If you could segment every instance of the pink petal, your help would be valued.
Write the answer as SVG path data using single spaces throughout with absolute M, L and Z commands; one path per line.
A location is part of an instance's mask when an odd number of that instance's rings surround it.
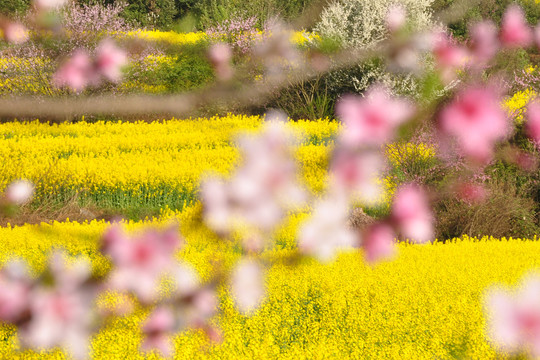
M 526 47 L 529 46 L 532 41 L 533 36 L 531 28 L 528 25 L 523 11 L 520 6 L 514 4 L 509 6 L 503 16 L 501 28 L 500 38 L 503 45 L 510 48 Z

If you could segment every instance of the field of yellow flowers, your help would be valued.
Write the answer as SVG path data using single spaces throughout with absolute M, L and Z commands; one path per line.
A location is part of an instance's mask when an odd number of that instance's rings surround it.
M 342 254 L 334 263 L 323 265 L 314 260 L 305 260 L 298 266 L 291 267 L 278 262 L 267 270 L 266 299 L 262 306 L 250 316 L 239 314 L 226 290 L 221 291 L 220 300 L 221 314 L 213 320 L 221 329 L 225 340 L 220 344 L 210 344 L 202 332 L 191 330 L 177 335 L 175 359 L 203 359 L 208 358 L 231 359 L 319 359 L 330 358 L 403 359 L 486 359 L 502 358 L 485 339 L 485 328 L 481 300 L 485 288 L 494 282 L 512 286 L 527 272 L 540 266 L 540 243 L 534 239 L 463 238 L 442 244 L 414 245 L 400 244 L 398 259 L 371 267 L 362 262 L 361 250 Z M 108 260 L 100 255 L 98 249 L 100 235 L 108 224 L 104 220 L 81 224 L 72 222 L 24 226 L 12 228 L 0 228 L 0 263 L 14 255 L 28 260 L 34 270 L 42 271 L 47 251 L 63 247 L 72 255 L 82 255 L 91 261 L 95 276 L 103 275 L 110 267 Z M 230 267 L 240 256 L 239 247 L 232 243 L 219 242 L 207 231 L 188 226 L 198 210 L 196 205 L 181 212 L 165 214 L 180 222 L 187 246 L 177 255 L 195 266 L 202 279 L 209 278 L 210 261 L 218 259 Z M 92 341 L 93 359 L 159 359 L 157 353 L 145 357 L 137 352 L 141 338 L 140 325 L 147 315 L 140 310 L 131 315 L 114 319 Z M 2 326 L 0 330 L 0 357 L 4 359 L 64 359 L 65 355 L 60 351 L 37 353 L 29 351 L 18 353 L 14 327 Z M 278 259 L 294 251 L 296 231 L 304 216 L 299 215 L 290 219 L 275 235 L 277 246 L 264 252 L 263 257 Z M 127 228 L 132 232 L 149 225 L 159 226 L 168 221 L 162 219 L 126 223 Z
M 175 119 L 151 122 L 114 122 L 46 124 L 37 122 L 0 124 L 0 191 L 17 178 L 28 179 L 36 185 L 34 204 L 55 202 L 60 205 L 76 198 L 81 205 L 91 205 L 105 209 L 151 208 L 157 211 L 165 207 L 178 210 L 195 202 L 199 182 L 202 176 L 211 173 L 227 174 L 239 160 L 235 140 L 236 135 L 243 132 L 253 132 L 260 128 L 263 119 L 256 116 L 229 115 L 225 117 L 204 118 L 181 120 Z M 296 156 L 306 185 L 315 195 L 325 189 L 329 151 L 339 125 L 336 121 L 322 119 L 318 121 L 297 121 L 290 124 L 298 138 Z M 417 157 L 434 157 L 434 151 L 426 146 L 409 144 L 404 145 L 394 144 L 389 146 L 387 153 L 391 165 L 403 160 L 404 154 Z M 393 191 L 392 181 L 385 181 L 389 192 Z
M 23 123 L 6 123 L 0 125 L 0 157 L 1 161 L 0 190 L 16 178 L 24 178 L 36 183 L 36 202 L 46 197 L 62 201 L 77 195 L 82 202 L 90 202 L 105 208 L 125 208 L 131 206 L 168 207 L 180 210 L 184 205 L 193 203 L 201 175 L 212 172 L 227 174 L 237 160 L 237 150 L 234 144 L 234 135 L 241 131 L 254 131 L 261 126 L 261 117 L 231 116 L 207 119 L 171 120 L 150 123 L 140 122 L 132 123 L 110 122 L 62 124 Z M 302 165 L 305 180 L 314 191 L 320 191 L 324 186 L 328 147 L 338 126 L 334 121 L 323 120 L 316 122 L 301 121 L 291 124 L 298 135 L 299 148 L 296 156 Z
M 444 243 L 421 245 L 399 244 L 399 256 L 394 260 L 370 266 L 364 262 L 361 250 L 343 253 L 331 265 L 304 258 L 296 267 L 280 261 L 295 252 L 298 229 L 307 216 L 304 211 L 289 217 L 283 226 L 273 234 L 275 246 L 262 253 L 273 265 L 267 269 L 265 303 L 250 316 L 238 313 L 226 288 L 220 292 L 220 314 L 212 320 L 222 331 L 223 343 L 210 343 L 202 331 L 190 330 L 175 336 L 176 359 L 313 359 L 336 358 L 395 359 L 494 359 L 504 357 L 487 341 L 482 301 L 485 289 L 496 282 L 513 287 L 523 275 L 540 266 L 540 242 L 535 239 L 460 238 Z M 76 194 L 80 200 L 120 208 L 149 205 L 162 209 L 159 218 L 124 222 L 129 231 L 138 231 L 147 226 L 163 226 L 171 221 L 178 222 L 187 245 L 176 255 L 194 266 L 202 280 L 210 279 L 213 262 L 219 261 L 230 269 L 241 256 L 241 247 L 234 243 L 221 241 L 210 231 L 191 224 L 201 211 L 196 192 L 202 175 L 212 172 L 228 175 L 239 158 L 234 138 L 240 132 L 255 132 L 263 125 L 260 117 L 230 115 L 206 119 L 168 120 L 152 122 L 115 122 L 47 124 L 37 122 L 0 124 L 0 190 L 16 178 L 27 178 L 36 184 L 36 203 L 51 198 L 70 198 Z M 111 268 L 110 261 L 99 252 L 100 237 L 109 223 L 95 220 L 87 223 L 68 222 L 0 228 L 0 265 L 14 257 L 25 259 L 37 274 L 44 269 L 48 253 L 54 249 L 64 249 L 72 256 L 83 256 L 91 262 L 94 276 L 104 276 Z M 296 155 L 306 185 L 316 196 L 325 189 L 329 153 L 340 124 L 330 120 L 291 122 L 299 146 Z M 138 350 L 142 337 L 140 327 L 147 314 L 137 309 L 131 316 L 114 318 L 92 340 L 93 359 L 160 359 L 159 354 L 141 355 Z M 66 355 L 60 350 L 39 353 L 20 350 L 14 326 L 2 325 L 0 329 L 0 359 L 66 359 Z M 390 165 L 396 166 L 408 156 L 427 159 L 435 155 L 434 149 L 422 144 L 390 144 L 386 151 Z M 394 188 L 391 181 L 383 179 L 387 186 L 386 203 Z M 104 305 L 115 301 L 112 297 L 100 299 Z

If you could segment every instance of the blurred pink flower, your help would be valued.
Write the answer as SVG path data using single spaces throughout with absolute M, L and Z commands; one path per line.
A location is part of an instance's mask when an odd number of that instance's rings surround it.
M 189 282 L 183 272 L 186 265 L 179 265 L 174 258 L 174 254 L 181 246 L 182 242 L 175 226 L 163 231 L 148 230 L 141 234 L 130 238 L 117 228 L 107 231 L 104 237 L 104 243 L 102 247 L 104 254 L 109 255 L 115 267 L 109 278 L 109 285 L 112 289 L 123 292 L 133 292 L 143 303 L 149 303 L 156 299 L 159 282 L 165 275 L 176 276 L 176 280 Z M 178 283 L 179 287 L 191 288 L 192 284 Z
M 406 17 L 407 13 L 403 6 L 398 4 L 396 4 L 389 7 L 385 20 L 387 28 L 392 32 L 395 32 L 403 28 L 406 22 Z
M 254 311 L 261 303 L 265 294 L 264 279 L 263 272 L 260 264 L 254 260 L 243 259 L 238 263 L 233 271 L 231 278 L 231 290 L 233 297 L 233 299 L 239 311 L 245 314 Z
M 44 290 L 33 292 L 31 309 L 32 317 L 30 322 L 19 328 L 19 335 L 24 346 L 34 348 L 44 348 L 48 349 L 59 346 L 67 349 L 77 359 L 87 359 L 90 331 L 90 307 L 84 293 L 79 291 L 65 292 L 61 290 L 56 291 Z
M 53 83 L 58 87 L 68 87 L 78 92 L 82 91 L 91 81 L 94 81 L 95 76 L 91 60 L 87 52 L 83 50 L 77 50 L 56 72 L 53 77 Z
M 357 235 L 348 227 L 348 219 L 349 215 L 347 198 L 335 196 L 325 199 L 316 204 L 310 219 L 299 229 L 298 246 L 301 252 L 305 254 L 314 256 L 322 262 L 328 262 L 333 261 L 337 253 L 341 250 L 349 249 L 356 245 L 358 241 Z
M 442 110 L 440 117 L 440 128 L 445 135 L 454 136 L 457 138 L 459 147 L 461 154 L 481 163 L 485 163 L 491 160 L 496 142 L 502 140 L 508 133 L 510 129 L 505 113 L 501 108 L 499 99 L 493 90 L 485 87 L 470 87 L 461 91 L 454 100 Z
M 30 297 L 32 286 L 32 281 L 28 275 L 25 264 L 18 261 L 11 261 L 6 263 L 0 272 L 0 322 L 17 323 L 30 313 Z
M 64 347 L 75 359 L 85 359 L 88 355 L 89 339 L 93 317 L 92 307 L 96 294 L 96 290 L 92 285 L 87 283 L 91 273 L 89 262 L 80 258 L 68 263 L 66 254 L 59 252 L 54 252 L 49 259 L 49 273 L 52 277 L 52 285 L 39 281 L 33 288 L 30 297 L 29 316 L 28 321 L 20 324 L 18 333 L 22 346 L 36 349 L 43 348 Z
M 516 4 L 511 4 L 506 10 L 503 16 L 502 20 L 500 38 L 502 44 L 507 47 L 512 48 L 526 47 L 531 44 L 533 37 L 532 31 L 527 22 L 523 10 Z
M 526 116 L 527 120 L 525 124 L 525 128 L 528 136 L 536 143 L 540 143 L 540 102 L 536 101 L 532 101 L 534 102 L 530 102 L 527 108 Z
M 534 28 L 533 33 L 534 42 L 537 48 L 540 49 L 540 25 L 538 25 Z
M 396 249 L 394 241 L 396 237 L 396 235 L 393 229 L 390 225 L 383 223 L 376 223 L 368 227 L 364 233 L 362 244 L 364 251 L 365 260 L 369 263 L 374 263 L 383 260 L 393 258 L 396 254 Z
M 97 70 L 107 79 L 113 82 L 117 82 L 121 79 L 122 73 L 121 71 L 123 66 L 127 65 L 127 56 L 124 50 L 118 48 L 112 40 L 106 39 L 100 43 L 96 50 L 96 57 L 95 62 Z
M 34 185 L 30 182 L 26 180 L 18 180 L 13 182 L 7 186 L 4 192 L 4 196 L 8 202 L 17 205 L 22 205 L 27 202 L 31 200 L 34 192 Z
M 170 309 L 163 307 L 159 307 L 152 312 L 145 322 L 142 328 L 142 331 L 144 335 L 144 339 L 141 345 L 141 351 L 148 352 L 153 350 L 157 350 L 166 357 L 172 356 L 174 349 L 173 343 L 170 338 L 172 332 L 176 331 L 175 318 L 175 314 Z
M 464 65 L 467 59 L 467 55 L 466 49 L 451 41 L 447 34 L 440 32 L 435 38 L 433 53 L 434 53 L 437 66 L 442 73 L 442 77 L 445 82 L 450 82 L 455 76 L 455 71 Z
M 483 202 L 487 197 L 487 192 L 485 188 L 481 185 L 468 182 L 461 182 L 456 184 L 456 193 L 459 198 L 467 203 L 471 204 L 475 204 Z
M 3 30 L 3 34 L 6 41 L 10 43 L 16 44 L 20 44 L 26 42 L 29 38 L 29 33 L 25 26 L 18 22 L 10 22 L 4 26 Z
M 197 292 L 196 292 L 193 298 L 193 305 L 195 309 L 196 313 L 196 317 L 198 321 L 205 321 L 216 313 L 219 303 L 217 295 L 215 291 L 211 289 L 204 288 Z
M 414 184 L 408 184 L 403 186 L 396 191 L 392 207 L 392 218 L 405 238 L 421 243 L 433 240 L 434 234 L 433 222 L 434 220 L 430 208 L 427 196 L 423 189 Z
M 526 350 L 532 357 L 536 358 L 540 356 L 540 278 L 536 275 L 530 275 L 523 279 L 519 290 L 512 292 L 499 288 L 492 288 L 487 291 L 484 297 L 484 307 L 485 311 L 488 336 L 493 343 L 503 351 L 515 354 Z
M 469 64 L 474 67 L 481 66 L 490 61 L 497 52 L 500 45 L 497 36 L 497 29 L 495 25 L 492 21 L 487 20 L 475 24 L 470 28 L 471 46 L 471 52 L 473 56 Z
M 197 273 L 193 267 L 187 263 L 183 262 L 178 262 L 180 263 L 175 264 L 171 272 L 173 278 L 175 282 L 175 292 L 177 296 L 189 296 L 196 292 L 200 284 L 200 280 Z
M 201 185 L 201 196 L 205 211 L 204 215 L 206 223 L 215 231 L 224 234 L 239 228 L 248 229 L 252 231 L 268 231 L 274 228 L 283 218 L 286 211 L 296 208 L 305 202 L 306 196 L 304 189 L 299 185 L 296 172 L 296 167 L 291 146 L 292 134 L 286 129 L 284 124 L 272 121 L 265 123 L 263 132 L 258 136 L 245 136 L 238 141 L 241 152 L 243 162 L 231 179 L 227 182 L 217 178 L 208 178 Z
M 233 70 L 231 66 L 232 50 L 230 46 L 224 43 L 214 43 L 210 48 L 208 52 L 208 56 L 216 72 L 217 77 L 222 80 L 229 80 L 233 74 Z
M 379 146 L 389 141 L 394 137 L 396 128 L 413 115 L 414 109 L 412 105 L 408 101 L 391 97 L 386 89 L 376 86 L 369 89 L 364 97 L 349 95 L 342 98 L 338 103 L 336 109 L 336 113 L 345 125 L 340 135 L 340 140 L 344 145 L 354 147 L 367 146 Z
M 346 148 L 342 148 L 334 150 L 334 156 L 331 163 L 331 170 L 334 189 L 340 190 L 342 189 L 351 196 L 362 201 L 369 203 L 375 202 L 381 198 L 382 190 L 379 182 L 379 178 L 383 170 L 384 161 L 379 152 L 373 152 L 359 151 Z
M 45 10 L 49 10 L 61 7 L 67 3 L 67 0 L 33 0 L 33 3 L 40 9 Z

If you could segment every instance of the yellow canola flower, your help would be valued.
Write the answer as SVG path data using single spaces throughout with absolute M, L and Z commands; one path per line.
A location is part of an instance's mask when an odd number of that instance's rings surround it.
M 179 208 L 194 201 L 201 177 L 210 172 L 228 175 L 238 161 L 238 150 L 234 139 L 239 133 L 258 130 L 263 122 L 260 117 L 230 115 L 225 117 L 147 122 L 107 122 L 87 123 L 83 121 L 71 124 L 9 123 L 0 124 L 0 192 L 14 179 L 24 178 L 36 183 L 36 200 L 57 199 L 64 201 L 74 196 L 108 207 L 115 207 L 149 205 L 159 207 L 168 205 Z M 338 126 L 334 121 L 322 120 L 318 122 L 301 121 L 290 124 L 299 138 L 305 138 L 305 146 L 323 147 L 330 141 Z M 321 148 L 317 153 L 299 152 L 299 162 L 305 161 L 305 173 L 315 178 L 306 181 L 319 188 L 325 174 L 325 162 L 326 150 Z
M 526 107 L 530 101 L 534 99 L 538 95 L 535 91 L 531 89 L 525 89 L 527 90 L 517 92 L 513 95 L 505 99 L 502 104 L 503 108 L 507 111 L 508 115 L 514 118 L 517 124 L 523 123 L 524 119 L 524 115 L 526 111 Z
M 263 120 L 256 116 L 228 115 L 230 116 L 181 120 L 175 119 L 151 122 L 114 122 L 43 124 L 37 122 L 0 124 L 0 192 L 13 180 L 24 178 L 36 183 L 36 203 L 54 201 L 62 203 L 76 197 L 84 203 L 91 203 L 103 208 L 119 208 L 149 206 L 156 208 L 167 206 L 177 209 L 194 202 L 201 178 L 209 173 L 230 174 L 238 162 L 238 150 L 235 139 L 240 133 L 257 131 L 261 126 Z M 328 185 L 328 167 L 335 137 L 340 128 L 339 122 L 327 119 L 315 121 L 303 121 L 289 122 L 297 137 L 299 146 L 295 153 L 303 181 L 316 194 L 322 193 Z M 424 160 L 434 156 L 434 150 L 424 145 L 402 144 L 390 144 L 387 149 L 387 155 L 391 163 L 396 166 L 399 162 Z M 380 179 L 386 192 L 383 196 L 383 202 L 389 202 L 395 186 L 390 179 Z
M 182 45 L 195 44 L 200 42 L 210 40 L 205 32 L 200 32 L 180 33 L 173 31 L 145 30 L 137 30 L 128 32 L 116 34 L 118 36 L 124 36 L 152 41 L 159 41 L 174 45 Z M 296 31 L 291 34 L 291 42 L 297 45 L 304 45 L 310 42 L 315 41 L 320 39 L 320 36 L 316 34 L 303 30 L 301 31 Z M 263 32 L 259 31 L 259 35 L 263 35 Z
M 179 33 L 172 31 L 145 30 L 138 30 L 117 34 L 133 38 L 138 38 L 151 41 L 160 41 L 168 43 L 172 45 L 179 45 L 194 44 L 208 39 L 206 33 L 202 32 Z
M 292 267 L 280 261 L 268 269 L 266 281 L 267 295 L 263 304 L 251 317 L 244 316 L 235 309 L 226 288 L 220 294 L 220 314 L 214 321 L 222 330 L 224 338 L 223 344 L 211 344 L 199 330 L 188 330 L 175 336 L 176 359 L 236 359 L 240 358 L 277 359 L 361 358 L 368 359 L 501 359 L 486 339 L 482 300 L 485 289 L 496 283 L 512 286 L 520 281 L 524 274 L 539 266 L 540 243 L 537 239 L 475 238 L 464 236 L 448 242 L 422 245 L 398 244 L 399 258 L 370 267 L 362 261 L 361 250 L 341 254 L 335 262 L 326 265 L 307 259 Z M 14 254 L 29 261 L 37 271 L 43 269 L 46 253 L 52 248 L 66 248 L 71 255 L 83 255 L 91 261 L 95 275 L 104 275 L 110 267 L 109 262 L 97 253 L 100 235 L 107 225 L 103 220 L 82 224 L 66 222 L 49 225 L 28 225 L 12 228 L 0 228 L 0 247 L 1 263 Z M 204 279 L 208 279 L 211 263 L 218 260 L 230 268 L 241 256 L 238 244 L 219 241 L 204 229 L 188 226 L 198 211 L 195 207 L 179 213 L 169 214 L 181 221 L 186 246 L 177 256 L 190 262 Z M 141 340 L 140 325 L 147 314 L 137 309 L 132 315 L 114 319 L 92 339 L 93 359 L 162 359 L 156 354 L 145 357 L 137 351 Z M 61 351 L 18 353 L 14 327 L 0 324 L 0 359 L 65 359 Z M 306 218 L 305 213 L 291 217 L 285 226 L 275 234 L 276 246 L 265 251 L 263 257 L 277 259 L 293 251 L 298 227 Z M 151 220 L 144 222 L 130 222 L 126 225 L 131 232 L 150 225 L 161 226 L 166 220 Z M 115 306 L 119 299 L 106 293 L 99 301 L 101 306 Z

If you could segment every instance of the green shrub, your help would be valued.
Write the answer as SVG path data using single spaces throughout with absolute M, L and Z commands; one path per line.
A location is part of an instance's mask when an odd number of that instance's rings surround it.
M 263 28 L 264 24 L 270 19 L 277 17 L 287 20 L 293 20 L 299 16 L 314 0 L 252 0 L 248 1 L 242 0 L 201 0 L 194 5 L 191 5 L 189 0 L 180 0 L 184 3 L 184 8 L 188 8 L 194 12 L 199 19 L 199 27 L 202 29 L 216 25 L 226 20 L 232 19 L 240 15 L 244 17 L 255 17 L 259 20 L 258 27 Z
M 287 113 L 291 119 L 303 119 L 314 120 L 324 118 L 332 118 L 334 115 L 335 98 L 330 96 L 325 81 L 323 77 L 318 77 L 312 80 L 302 81 L 298 84 L 293 85 L 281 91 L 272 98 L 267 105 L 267 107 L 281 109 Z
M 521 192 L 513 183 L 506 181 L 492 181 L 488 186 L 489 197 L 484 202 L 477 204 L 469 204 L 450 195 L 437 203 L 436 214 L 436 233 L 438 239 L 443 240 L 454 238 L 464 234 L 475 236 L 491 235 L 495 237 L 528 237 L 537 234 L 539 230 L 537 222 L 537 205 L 534 200 Z
M 0 3 L 0 13 L 12 16 L 20 16 L 24 14 L 28 9 L 30 5 L 30 0 L 2 0 Z
M 129 4 L 124 11 L 124 15 L 125 19 L 133 23 L 134 21 L 144 27 L 151 27 L 163 29 L 169 29 L 173 24 L 173 20 L 177 13 L 174 0 L 128 0 Z
M 159 62 L 154 66 L 148 66 L 145 64 L 134 64 L 128 69 L 126 77 L 126 82 L 132 82 L 159 89 L 161 93 L 169 93 L 184 92 L 203 87 L 215 79 L 213 68 L 206 56 L 206 50 L 208 45 L 205 41 L 197 44 L 181 46 L 178 50 L 168 61 L 163 62 Z

